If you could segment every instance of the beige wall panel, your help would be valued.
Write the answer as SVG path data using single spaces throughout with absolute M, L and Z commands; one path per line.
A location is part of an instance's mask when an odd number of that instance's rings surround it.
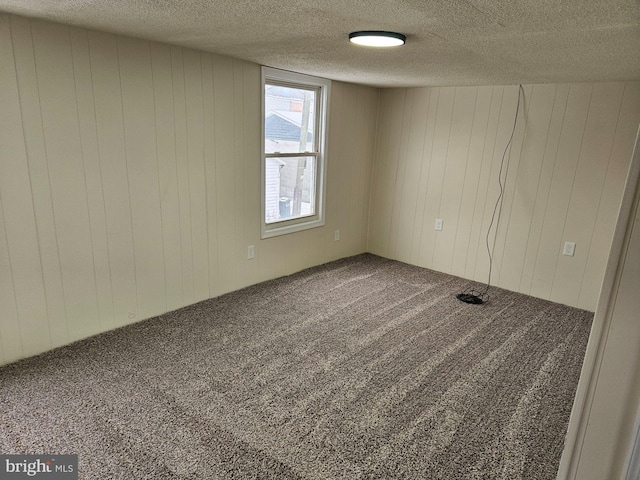
M 325 225 L 324 229 L 328 232 L 334 232 L 342 226 L 346 227 L 347 215 L 349 207 L 348 203 L 340 205 L 337 201 L 340 190 L 346 189 L 345 180 L 351 180 L 346 174 L 347 165 L 351 163 L 348 156 L 349 148 L 346 141 L 350 135 L 350 126 L 344 124 L 343 128 L 332 128 L 328 138 L 327 165 L 326 206 Z M 345 105 L 346 99 L 346 88 L 332 88 L 331 96 L 329 124 L 332 125 L 343 120 L 350 105 Z M 329 248 L 331 257 L 338 246 L 332 236 Z M 331 156 L 330 152 L 340 152 Z M 341 241 L 345 240 L 344 235 Z
M 570 86 L 564 83 L 563 85 L 556 85 L 551 117 L 549 123 L 542 162 L 542 167 L 538 184 L 534 209 L 523 267 L 520 290 L 525 293 L 530 293 L 536 267 L 536 261 L 538 257 L 546 213 L 549 206 L 549 200 L 554 171 L 558 160 L 557 155 L 564 117 Z
M 327 223 L 323 237 L 329 251 L 329 258 L 339 258 L 349 254 L 362 251 L 363 214 L 367 213 L 362 210 L 368 196 L 367 186 L 370 180 L 370 171 L 362 171 L 363 159 L 367 154 L 372 155 L 371 147 L 362 149 L 363 144 L 362 139 L 367 140 L 366 130 L 370 131 L 376 127 L 371 123 L 363 119 L 370 118 L 375 119 L 376 111 L 362 110 L 372 103 L 360 99 L 364 92 L 362 87 L 334 82 L 332 89 L 329 128 L 327 199 L 329 208 L 327 212 Z M 340 240 L 335 242 L 334 235 L 336 229 L 340 229 Z
M 261 278 L 267 278 L 270 272 L 274 272 L 276 276 L 281 276 L 285 275 L 290 271 L 288 266 L 290 262 L 289 257 L 291 248 L 296 248 L 292 239 L 296 239 L 302 235 L 296 233 L 278 237 L 274 237 L 266 239 L 260 241 L 258 248 L 259 251 L 257 259 L 259 263 L 260 274 Z
M 434 230 L 434 223 L 439 214 L 442 203 L 443 183 L 446 167 L 447 154 L 448 150 L 455 95 L 455 88 L 442 88 L 439 93 L 436 114 L 434 137 L 431 148 L 426 190 L 425 206 L 423 214 L 422 233 L 418 264 L 422 266 L 433 265 L 435 253 L 436 233 L 441 233 Z
M 355 202 L 355 206 L 360 212 L 361 223 L 358 228 L 360 238 L 358 242 L 354 244 L 354 253 L 361 250 L 368 243 L 368 224 L 371 195 L 371 184 L 373 173 L 373 160 L 375 152 L 376 126 L 377 125 L 379 90 L 365 87 L 360 87 L 363 95 L 357 100 L 360 107 L 359 116 L 357 119 L 360 129 L 358 136 L 360 143 L 360 148 L 358 148 L 360 165 L 360 171 L 358 179 L 361 183 L 361 200 Z
M 599 287 L 613 228 L 612 222 L 597 222 L 597 216 L 614 218 L 620 201 L 624 169 L 629 163 L 633 134 L 640 108 L 632 93 L 638 84 L 606 84 L 524 85 L 526 100 L 506 158 L 504 198 L 498 225 L 491 230 L 490 241 L 494 251 L 491 284 L 592 310 L 596 307 L 593 300 Z M 518 86 L 502 87 L 429 88 L 407 90 L 408 103 L 399 91 L 382 91 L 372 187 L 369 246 L 372 252 L 483 282 L 488 280 L 489 264 L 485 239 L 499 190 L 497 179 L 503 154 L 512 131 L 518 96 Z M 575 241 L 584 248 L 583 257 L 560 257 L 563 240 Z M 624 152 L 614 168 L 612 155 L 614 140 Z M 627 111 L 619 110 L 624 86 L 628 90 Z M 436 232 L 433 226 L 436 218 L 444 219 L 444 231 Z M 412 207 L 408 197 L 415 199 L 415 225 L 410 225 Z M 420 163 L 412 158 L 421 147 L 424 152 Z M 416 116 L 415 111 L 427 111 L 426 117 Z M 578 212 L 581 205 L 587 206 L 586 211 Z
M 640 121 L 640 83 L 627 83 L 624 88 L 619 115 L 616 121 L 616 130 L 611 151 L 604 185 L 601 196 L 592 236 L 583 282 L 578 303 L 582 305 L 595 305 L 599 295 L 600 287 L 605 270 L 607 258 L 601 254 L 608 249 L 611 242 L 617 216 L 610 214 L 619 208 L 621 199 L 619 193 L 624 187 L 627 175 L 629 160 L 633 152 L 633 145 L 627 140 L 634 136 Z
M 165 307 L 164 263 L 162 225 L 156 137 L 153 86 L 150 51 L 148 42 L 118 36 L 118 47 L 126 159 L 130 191 L 138 303 L 136 318 L 146 318 L 162 313 Z
M 218 262 L 221 293 L 232 290 L 239 282 L 233 252 L 236 247 L 234 217 L 236 212 L 235 199 L 235 128 L 234 79 L 233 60 L 223 57 L 215 59 L 213 67 L 216 141 L 215 149 L 216 163 L 216 205 L 218 225 Z
M 193 50 L 185 49 L 183 53 L 185 89 L 187 140 L 189 200 L 190 204 L 192 245 L 194 298 L 195 302 L 209 298 L 209 275 L 207 214 L 206 187 L 206 173 L 204 159 L 204 124 L 202 54 Z
M 0 14 L 0 35 L 11 48 L 3 50 L 0 59 L 5 88 L 0 95 L 2 110 L 2 158 L 0 163 L 1 225 L 0 261 L 3 266 L 0 335 L 0 362 L 8 362 L 93 334 L 252 284 L 345 256 L 360 253 L 366 250 L 370 191 L 379 90 L 334 82 L 330 131 L 329 167 L 326 227 L 260 241 L 260 69 L 258 65 L 181 48 Z M 247 245 L 255 245 L 255 259 L 247 260 Z M 332 240 L 336 228 L 341 229 L 341 242 Z M 67 312 L 71 328 L 70 336 L 64 322 Z
M 72 341 L 85 337 L 99 326 L 97 298 L 85 177 L 81 143 L 70 40 L 68 27 L 41 22 L 33 22 L 32 29 L 35 56 L 38 72 L 38 84 L 48 167 L 59 252 L 67 316 L 66 323 L 68 339 Z M 64 327 L 50 318 L 53 342 L 58 343 L 63 340 L 55 337 Z
M 550 298 L 553 290 L 555 270 L 561 254 L 563 239 L 563 233 L 567 219 L 571 193 L 571 189 L 575 176 L 583 138 L 587 115 L 593 87 L 589 84 L 579 84 L 570 86 L 558 147 L 551 186 L 548 199 L 548 207 L 545 213 L 536 266 L 534 270 L 531 294 L 545 298 Z
M 112 35 L 89 31 L 89 40 L 92 77 L 101 174 L 107 223 L 107 230 L 114 309 L 114 326 L 121 326 L 134 320 L 138 310 L 133 231 L 130 194 L 125 147 L 121 88 L 118 61 L 117 38 Z
M 173 77 L 172 70 L 171 47 L 153 42 L 150 47 L 154 100 L 154 120 L 156 143 L 157 147 L 158 179 L 160 187 L 160 208 L 162 227 L 162 236 L 165 290 L 165 306 L 167 310 L 174 310 L 184 305 L 183 283 L 181 223 L 178 190 L 178 183 L 174 104 Z
M 109 252 L 103 187 L 101 174 L 96 121 L 88 36 L 86 30 L 70 28 L 70 38 L 72 51 L 74 78 L 82 152 L 82 156 L 86 186 L 94 270 L 98 309 L 98 329 L 102 331 L 113 328 L 114 315 Z M 84 336 L 94 333 L 96 326 L 92 325 L 93 330 L 81 331 Z M 88 321 L 88 327 L 92 324 Z
M 213 76 L 214 56 L 207 54 L 203 54 L 201 59 L 202 71 L 203 113 L 204 142 L 203 149 L 206 197 L 206 211 L 208 276 L 209 297 L 217 296 L 219 291 L 218 264 L 218 240 L 216 202 L 216 157 L 215 153 L 216 143 L 216 135 L 214 122 L 215 118 L 214 83 Z
M 178 189 L 178 201 L 180 217 L 181 253 L 183 280 L 183 301 L 187 304 L 193 303 L 195 299 L 193 268 L 194 260 L 193 256 L 192 221 L 191 212 L 190 185 L 188 149 L 188 131 L 186 105 L 185 76 L 183 53 L 183 48 L 171 46 L 171 57 L 173 93 L 177 173 Z
M 406 166 L 403 170 L 403 188 L 399 211 L 398 226 L 394 231 L 396 245 L 397 259 L 406 262 L 411 262 L 411 249 L 416 219 L 417 199 L 419 195 L 419 189 L 420 175 L 415 175 L 416 171 L 420 171 L 425 140 L 425 131 L 429 109 L 429 91 L 425 89 L 415 89 L 410 91 L 414 97 L 415 108 L 411 108 L 411 119 L 406 130 L 408 135 L 406 151 Z
M 3 292 L 0 296 L 0 338 L 1 350 L 0 363 L 7 363 L 20 358 L 29 352 L 25 353 L 21 336 L 20 323 L 16 303 L 16 296 L 14 287 L 10 256 L 4 224 L 3 206 L 0 198 L 0 292 Z
M 624 83 L 617 84 L 594 84 L 577 167 L 571 189 L 571 196 L 561 243 L 565 241 L 576 242 L 575 256 L 559 255 L 554 278 L 553 290 L 550 299 L 572 305 L 577 305 L 595 226 L 596 217 L 603 190 L 624 89 Z M 599 254 L 606 258 L 609 247 Z M 596 298 L 593 303 L 585 307 L 595 309 Z M 607 243 L 610 245 L 612 230 Z M 620 192 L 617 196 L 619 202 L 621 198 Z M 598 291 L 600 282 L 596 282 Z M 617 209 L 609 214 L 614 215 Z M 559 244 L 558 251 L 563 246 Z
M 571 192 L 571 187 L 575 174 L 583 136 L 592 89 L 592 84 L 575 84 L 570 86 L 558 146 L 551 185 L 548 197 L 548 207 L 545 213 L 537 259 L 530 294 L 544 298 L 549 298 L 552 293 L 554 274 L 558 259 L 561 254 L 563 229 L 567 218 L 567 213 Z
M 404 99 L 403 113 L 399 123 L 400 128 L 399 145 L 393 147 L 397 158 L 396 162 L 397 166 L 396 168 L 394 194 L 392 201 L 392 206 L 389 230 L 389 245 L 388 249 L 390 256 L 397 259 L 397 237 L 398 227 L 402 218 L 405 214 L 402 209 L 402 203 L 406 193 L 405 180 L 408 146 L 409 142 L 414 103 L 414 89 L 407 89 Z
M 518 120 L 524 128 L 524 138 L 517 171 L 510 179 L 515 182 L 515 190 L 513 194 L 511 214 L 509 220 L 502 262 L 504 266 L 498 279 L 499 283 L 519 286 L 522 278 L 523 268 L 528 242 L 532 235 L 534 213 L 541 174 L 545 148 L 548 136 L 556 88 L 556 85 L 536 85 L 530 90 L 525 102 L 521 103 L 521 113 Z
M 14 56 L 17 76 L 20 87 L 20 104 L 23 118 L 24 136 L 38 237 L 38 241 L 43 277 L 47 311 L 47 317 L 52 328 L 52 341 L 66 342 L 68 337 L 67 323 L 62 274 L 52 197 L 42 121 L 42 114 L 35 56 L 33 48 L 33 37 L 30 21 L 19 17 L 11 17 L 11 33 L 15 43 Z
M 478 88 L 461 87 L 455 89 L 449 141 L 447 148 L 445 169 L 441 193 L 440 207 L 436 218 L 446 220 L 442 231 L 435 231 L 435 239 L 433 267 L 439 270 L 451 271 L 454 255 L 454 247 L 457 234 L 457 226 L 460 215 L 465 173 L 468 166 L 469 152 Z
M 372 237 L 369 247 L 371 252 L 376 253 L 387 252 L 389 244 L 392 209 L 397 170 L 397 148 L 399 148 L 399 137 L 401 129 L 402 111 L 404 103 L 404 91 L 397 89 L 382 93 L 381 102 L 385 107 L 379 110 L 378 123 L 380 125 L 376 148 L 375 159 L 374 188 L 381 194 L 374 197 L 370 216 Z
M 52 342 L 56 344 L 83 338 L 99 327 L 97 299 L 86 186 L 78 117 L 70 39 L 68 27 L 35 21 L 32 25 L 34 53 L 38 75 L 38 87 L 47 162 L 56 235 L 58 240 L 58 252 L 62 275 L 66 316 L 59 319 L 49 315 Z
M 377 102 L 378 94 L 377 90 L 359 86 L 349 86 L 353 89 L 357 88 L 357 93 L 350 95 L 353 115 L 349 120 L 351 124 L 355 126 L 354 135 L 349 140 L 353 147 L 353 156 L 348 159 L 354 163 L 352 174 L 352 184 L 358 185 L 354 193 L 348 195 L 352 212 L 348 233 L 349 246 L 348 247 L 348 255 L 359 253 L 367 241 L 367 229 L 372 168 L 375 140 L 375 130 L 377 118 Z
M 507 150 L 504 166 L 504 191 L 503 198 L 499 207 L 495 232 L 495 236 L 492 240 L 493 246 L 492 284 L 499 285 L 505 251 L 510 247 L 506 242 L 516 188 L 517 175 L 519 167 L 525 129 L 524 122 L 518 122 L 514 132 L 513 128 L 519 92 L 517 87 L 505 87 L 503 91 L 502 107 L 499 119 L 494 155 L 495 175 L 498 175 L 500 165 L 505 148 L 513 131 L 513 136 L 511 144 Z M 530 98 L 530 87 L 525 87 L 525 98 Z M 519 116 L 523 113 L 521 109 L 518 114 Z M 497 190 L 494 195 L 498 196 Z
M 498 128 L 504 92 L 504 87 L 492 87 L 488 122 L 481 162 L 473 219 L 471 228 L 470 243 L 467 253 L 467 264 L 465 277 L 483 282 L 488 281 L 489 263 L 487 245 L 487 232 L 489 228 L 493 211 L 499 195 L 498 180 L 499 167 L 494 172 L 494 161 Z M 491 238 L 495 238 L 495 230 L 492 226 Z
M 435 130 L 437 110 L 440 92 L 440 88 L 426 89 L 428 95 L 428 99 L 422 100 L 428 102 L 421 107 L 427 109 L 427 121 L 424 132 L 424 141 L 418 170 L 409 172 L 411 175 L 415 174 L 419 175 L 419 181 L 416 202 L 415 224 L 413 228 L 413 233 L 411 241 L 410 263 L 418 264 L 420 255 L 420 250 L 424 220 L 425 200 L 427 193 L 427 186 L 429 178 L 429 169 L 431 161 L 431 153 L 433 145 Z M 372 199 L 375 195 L 372 191 Z
M 261 136 L 260 129 L 261 101 L 260 66 L 249 63 L 242 63 L 242 69 L 243 112 L 242 110 L 244 132 L 242 146 L 242 171 L 243 189 L 242 214 L 239 219 L 242 226 L 241 238 L 245 242 L 240 244 L 240 256 L 246 265 L 246 284 L 254 284 L 261 281 L 259 263 L 255 258 L 247 262 L 247 245 L 254 245 L 254 253 L 260 241 L 260 191 L 261 174 L 260 165 L 261 153 L 260 148 Z
M 479 192 L 479 184 L 482 173 L 482 164 L 483 154 L 487 138 L 487 129 L 489 125 L 489 118 L 491 107 L 492 87 L 482 87 L 477 89 L 477 93 L 474 104 L 473 120 L 466 165 L 462 187 L 461 200 L 456 227 L 455 243 L 453 247 L 455 254 L 452 259 L 451 272 L 456 275 L 465 277 L 468 265 L 469 253 L 472 244 L 472 230 L 475 220 L 474 216 L 477 208 L 476 203 L 476 198 Z M 477 238 L 473 244 L 477 249 Z
M 0 83 L 3 87 L 0 91 L 0 144 L 3 148 L 0 152 L 0 196 L 2 204 L 7 249 L 11 268 L 9 272 L 0 272 L 2 276 L 8 275 L 12 278 L 3 278 L 2 284 L 12 281 L 19 321 L 22 346 L 21 356 L 38 353 L 51 347 L 49 326 L 47 320 L 46 303 L 39 250 L 37 230 L 22 127 L 22 118 L 19 101 L 19 91 L 14 64 L 14 54 L 12 48 L 1 48 L 0 53 Z M 6 16 L 0 16 L 0 45 L 12 46 L 10 26 Z M 0 319 L 5 329 L 15 334 L 10 308 L 5 318 L 4 312 Z M 4 352 L 8 359 L 13 359 L 8 352 Z
M 248 277 L 247 245 L 243 240 L 245 236 L 245 223 L 242 217 L 245 213 L 244 166 L 243 157 L 245 140 L 244 113 L 244 79 L 243 62 L 234 59 L 232 67 L 233 71 L 233 96 L 234 108 L 232 120 L 234 129 L 233 140 L 233 156 L 234 160 L 233 175 L 234 190 L 233 205 L 233 221 L 230 227 L 234 240 L 232 247 L 229 252 L 231 260 L 235 266 L 234 270 L 236 283 L 230 288 L 235 289 L 251 283 Z
M 248 277 L 249 265 L 247 255 L 247 244 L 244 240 L 245 236 L 245 222 L 244 218 L 246 197 L 245 196 L 244 171 L 244 145 L 246 132 L 244 126 L 245 101 L 244 96 L 244 71 L 243 66 L 244 62 L 234 59 L 231 66 L 232 70 L 233 112 L 229 120 L 233 126 L 232 147 L 234 163 L 233 168 L 233 176 L 229 180 L 233 185 L 233 195 L 230 199 L 232 203 L 231 210 L 233 214 L 229 227 L 233 243 L 229 245 L 228 253 L 229 259 L 234 266 L 234 283 L 230 285 L 233 290 L 251 283 Z

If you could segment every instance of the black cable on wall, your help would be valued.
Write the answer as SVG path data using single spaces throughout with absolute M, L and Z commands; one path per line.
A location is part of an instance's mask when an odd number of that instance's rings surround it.
M 493 254 L 490 244 L 490 233 L 495 224 L 497 230 L 496 214 L 501 208 L 502 201 L 504 196 L 504 189 L 505 185 L 502 178 L 508 151 L 512 143 L 516 128 L 521 102 L 524 98 L 524 89 L 520 83 L 518 93 L 518 98 L 512 130 L 508 141 L 504 149 L 501 160 L 498 178 L 498 182 L 500 189 L 499 195 L 495 203 L 491 219 L 486 236 L 486 246 L 489 259 L 489 269 L 487 282 L 484 289 L 480 291 L 469 287 L 455 297 L 466 303 L 475 304 L 482 304 L 489 300 L 488 292 L 491 285 Z

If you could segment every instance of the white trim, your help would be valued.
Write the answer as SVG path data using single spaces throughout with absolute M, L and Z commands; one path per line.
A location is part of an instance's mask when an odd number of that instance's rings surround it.
M 586 431 L 588 424 L 596 388 L 606 346 L 619 286 L 640 194 L 640 128 L 639 128 L 623 195 L 608 261 L 584 361 L 565 440 L 565 444 L 556 480 L 578 480 L 577 472 Z M 627 455 L 628 463 L 623 469 L 631 473 L 634 468 L 633 462 L 638 463 L 638 449 L 636 445 L 634 454 L 633 439 L 629 439 L 632 443 Z
M 272 68 L 263 66 L 261 77 L 261 166 L 261 238 L 263 239 L 323 226 L 325 225 L 325 209 L 327 165 L 328 128 L 331 80 Z M 294 86 L 310 86 L 319 88 L 319 96 L 316 107 L 317 111 L 317 119 L 314 127 L 317 131 L 318 147 L 316 166 L 316 194 L 315 205 L 316 211 L 313 216 L 298 218 L 281 222 L 266 224 L 265 219 L 265 146 L 264 134 L 265 130 L 265 103 L 264 99 L 265 85 L 269 80 L 280 82 Z
M 635 437 L 631 447 L 630 458 L 627 467 L 627 473 L 624 480 L 640 480 L 640 408 L 638 409 L 634 426 Z

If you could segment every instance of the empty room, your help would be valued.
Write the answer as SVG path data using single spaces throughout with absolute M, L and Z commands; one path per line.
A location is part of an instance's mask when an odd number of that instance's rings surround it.
M 76 0 L 0 0 L 0 479 L 379 479 L 640 480 L 640 6 L 636 0 L 510 2 L 495 0 L 414 1 Z

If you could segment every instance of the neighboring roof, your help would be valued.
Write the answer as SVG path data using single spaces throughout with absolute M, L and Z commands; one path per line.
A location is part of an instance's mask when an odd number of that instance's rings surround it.
M 300 135 L 302 116 L 302 112 L 291 112 L 278 110 L 266 113 L 265 124 L 265 132 L 267 139 L 289 141 L 300 141 Z M 307 137 L 307 141 L 312 141 L 313 123 L 313 116 L 311 116 Z

